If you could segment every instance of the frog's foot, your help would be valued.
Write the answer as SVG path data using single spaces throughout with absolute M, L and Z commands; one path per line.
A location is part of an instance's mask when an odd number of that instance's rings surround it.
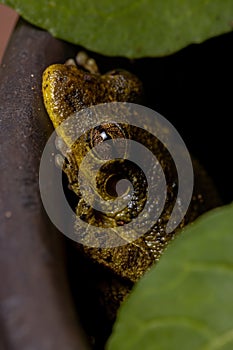
M 76 58 L 75 58 L 78 65 L 84 68 L 90 72 L 91 73 L 99 73 L 99 69 L 97 64 L 95 60 L 87 55 L 87 53 L 83 51 L 80 51 L 76 56 Z
M 76 55 L 75 59 L 71 58 L 66 61 L 65 64 L 68 65 L 78 65 L 78 66 L 83 68 L 89 72 L 94 74 L 98 74 L 99 73 L 99 69 L 97 64 L 95 60 L 93 58 L 89 57 L 87 53 L 85 51 L 81 51 Z

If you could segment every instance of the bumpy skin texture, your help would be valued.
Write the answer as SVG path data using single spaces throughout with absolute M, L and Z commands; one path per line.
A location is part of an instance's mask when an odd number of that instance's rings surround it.
M 44 101 L 49 115 L 55 127 L 56 127 L 71 114 L 84 108 L 101 103 L 117 101 L 120 102 L 139 102 L 142 94 L 142 87 L 141 83 L 137 77 L 127 71 L 115 70 L 103 75 L 86 72 L 73 65 L 54 64 L 47 68 L 43 75 L 43 91 Z
M 154 262 L 158 260 L 170 240 L 174 238 L 174 234 L 187 223 L 192 221 L 200 214 L 218 204 L 218 198 L 211 182 L 201 167 L 194 161 L 194 170 L 196 177 L 196 181 L 193 195 L 189 210 L 175 232 L 169 234 L 164 231 L 176 199 L 176 191 L 178 180 L 175 165 L 166 149 L 158 140 L 141 130 L 124 125 L 119 129 L 113 124 L 104 125 L 100 131 L 96 130 L 80 139 L 72 148 L 72 153 L 68 158 L 68 162 L 63 169 L 67 175 L 69 186 L 80 198 L 77 176 L 82 159 L 91 147 L 101 141 L 99 137 L 103 129 L 111 138 L 118 137 L 122 133 L 144 145 L 156 156 L 160 163 L 166 177 L 167 187 L 167 197 L 163 212 L 159 220 L 149 231 L 133 242 L 117 248 L 93 248 L 79 245 L 79 250 L 87 257 L 98 265 L 98 271 L 103 270 L 103 274 L 98 283 L 97 294 L 99 293 L 99 299 L 106 316 L 106 323 L 113 323 L 118 306 L 128 293 L 132 286 Z M 140 103 L 142 95 L 142 85 L 136 76 L 124 71 L 113 71 L 104 75 L 90 73 L 82 70 L 75 66 L 56 64 L 47 68 L 43 76 L 43 89 L 44 103 L 55 128 L 74 112 L 98 104 L 108 102 L 131 102 Z M 128 178 L 132 180 L 136 178 L 134 186 L 134 201 L 124 211 L 110 218 L 106 216 L 101 216 L 80 199 L 76 209 L 77 214 L 90 223 L 97 225 L 108 224 L 108 219 L 112 226 L 124 225 L 140 213 L 146 200 L 146 195 L 144 179 L 140 172 L 132 166 L 127 166 Z M 116 176 L 124 170 L 124 164 L 119 163 L 110 169 Z M 107 196 L 102 185 L 105 181 L 100 178 L 99 188 L 103 191 L 103 196 Z M 96 330 L 90 330 L 98 344 L 98 335 Z M 69 141 L 64 132 L 63 139 L 68 145 Z M 91 171 L 87 169 L 86 176 L 90 176 Z M 152 169 L 150 176 L 155 176 Z M 106 270 L 107 278 L 103 277 L 105 273 Z M 103 334 L 102 339 L 108 336 Z

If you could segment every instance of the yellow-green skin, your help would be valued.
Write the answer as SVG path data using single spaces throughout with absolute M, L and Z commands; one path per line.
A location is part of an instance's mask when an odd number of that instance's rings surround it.
M 122 136 L 121 133 L 126 134 L 131 138 L 143 144 L 155 154 L 161 165 L 166 176 L 167 184 L 167 198 L 164 210 L 158 222 L 143 236 L 132 243 L 116 248 L 90 248 L 82 245 L 78 248 L 92 260 L 108 269 L 113 277 L 109 283 L 104 282 L 101 298 L 106 307 L 106 314 L 110 321 L 114 320 L 117 308 L 132 286 L 154 262 L 158 260 L 170 240 L 174 237 L 174 233 L 166 234 L 165 228 L 175 202 L 174 185 L 176 177 L 176 170 L 168 152 L 158 141 L 141 131 L 123 125 L 121 130 L 112 124 L 102 126 L 111 138 Z M 108 102 L 140 102 L 142 95 L 142 85 L 138 78 L 126 71 L 113 71 L 104 75 L 89 73 L 77 67 L 60 64 L 56 64 L 47 68 L 43 75 L 43 96 L 45 105 L 50 118 L 55 128 L 74 112 L 98 104 Z M 199 183 L 195 188 L 189 211 L 176 230 L 177 231 L 187 223 L 195 219 L 201 213 L 217 204 L 216 196 L 209 193 L 214 191 L 211 183 L 202 169 L 194 161 L 194 167 Z M 80 139 L 78 143 L 73 146 L 72 153 L 64 170 L 67 175 L 70 188 L 79 196 L 79 190 L 77 179 L 78 168 L 84 156 L 94 144 L 101 142 L 98 131 L 94 130 L 88 140 L 86 136 Z M 103 216 L 97 218 L 95 211 L 90 208 L 80 199 L 76 210 L 78 215 L 82 215 L 86 221 L 97 224 L 100 219 L 100 224 L 109 222 L 113 226 L 124 225 L 132 219 L 132 210 L 129 205 L 123 212 L 111 217 Z M 139 173 L 134 186 L 134 215 L 140 213 L 146 200 L 146 193 L 143 189 L 142 178 Z M 104 186 L 105 180 L 100 178 L 99 187 L 103 197 L 107 195 Z M 132 180 L 135 169 L 131 168 L 128 173 Z M 64 133 L 63 138 L 66 143 L 70 143 Z M 86 169 L 87 176 L 90 176 L 90 169 Z M 118 164 L 115 168 L 116 176 L 118 169 Z

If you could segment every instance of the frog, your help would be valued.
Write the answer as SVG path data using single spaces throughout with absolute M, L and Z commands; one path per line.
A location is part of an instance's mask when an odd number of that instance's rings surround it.
M 77 251 L 85 265 L 84 271 L 94 280 L 93 284 L 83 278 L 86 284 L 93 292 L 88 291 L 86 295 L 95 295 L 96 302 L 91 302 L 88 318 L 86 310 L 83 312 L 89 321 L 84 321 L 84 327 L 90 337 L 94 350 L 103 348 L 113 326 L 119 307 L 129 294 L 134 285 L 160 258 L 170 241 L 172 241 L 186 224 L 192 222 L 202 213 L 218 205 L 220 201 L 214 186 L 205 171 L 193 157 L 193 163 L 196 180 L 190 206 L 184 218 L 173 232 L 167 233 L 165 229 L 168 222 L 176 198 L 178 182 L 175 165 L 164 145 L 156 139 L 145 134 L 143 130 L 139 130 L 135 127 L 124 124 L 120 125 L 112 121 L 84 133 L 75 145 L 71 145 L 72 150 L 63 165 L 63 170 L 66 175 L 69 188 L 78 198 L 75 210 L 77 215 L 91 225 L 111 227 L 124 226 L 140 213 L 148 196 L 144 190 L 145 180 L 142 173 L 132 164 L 126 164 L 119 160 L 112 163 L 111 168 L 110 181 L 107 186 L 105 181 L 100 177 L 98 186 L 104 198 L 114 198 L 116 194 L 114 189 L 115 183 L 119 180 L 123 173 L 128 171 L 128 177 L 130 181 L 134 181 L 134 197 L 129 206 L 119 213 L 112 215 L 101 215 L 82 199 L 78 182 L 78 171 L 83 158 L 94 146 L 104 142 L 106 138 L 112 139 L 121 137 L 130 138 L 141 143 L 157 155 L 167 179 L 167 196 L 163 213 L 156 223 L 148 232 L 131 242 L 125 242 L 123 246 L 102 248 L 88 246 L 76 243 Z M 117 68 L 101 75 L 96 61 L 83 52 L 79 52 L 75 60 L 71 59 L 64 63 L 56 63 L 46 68 L 43 74 L 42 84 L 43 100 L 50 119 L 56 129 L 74 113 L 99 104 L 117 102 L 142 103 L 144 95 L 143 85 L 139 78 L 130 72 Z M 102 326 L 98 323 L 98 317 L 90 327 L 90 320 L 95 312 L 99 315 L 101 314 Z M 63 142 L 69 144 L 68 136 L 63 133 Z M 91 169 L 86 169 L 86 176 L 91 177 Z M 106 169 L 103 176 L 109 173 Z M 86 292 L 84 287 L 84 297 Z

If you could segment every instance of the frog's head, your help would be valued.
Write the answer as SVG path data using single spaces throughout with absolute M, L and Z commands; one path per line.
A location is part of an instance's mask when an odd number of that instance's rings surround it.
M 87 72 L 78 67 L 73 65 L 57 64 L 53 64 L 46 69 L 43 74 L 42 88 L 43 92 L 44 103 L 50 118 L 55 128 L 59 125 L 72 114 L 85 108 L 102 103 L 117 102 L 129 102 L 140 103 L 142 96 L 142 82 L 133 74 L 123 70 L 115 70 L 103 75 Z

